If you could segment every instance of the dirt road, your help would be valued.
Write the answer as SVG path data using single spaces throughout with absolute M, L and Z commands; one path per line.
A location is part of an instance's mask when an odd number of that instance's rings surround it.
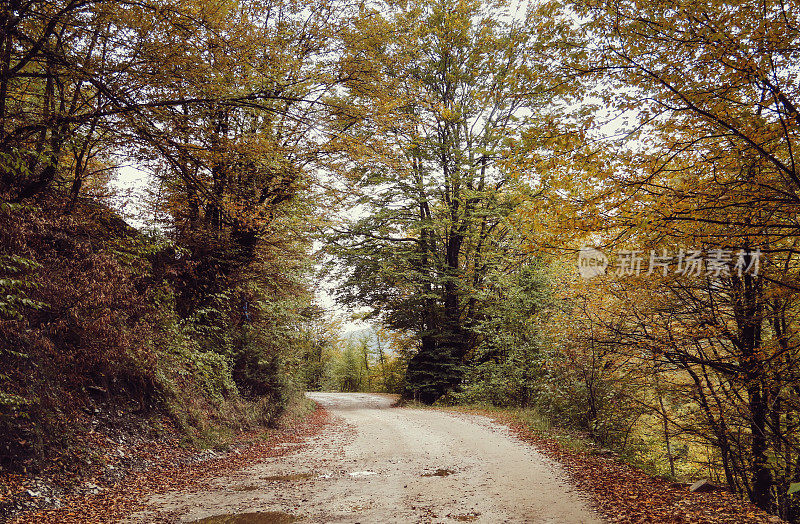
M 307 395 L 328 409 L 338 421 L 315 438 L 311 445 L 294 453 L 246 468 L 234 476 L 215 479 L 211 490 L 189 493 L 170 493 L 151 498 L 150 507 L 175 515 L 178 522 L 240 522 L 263 523 L 292 522 L 383 523 L 464 522 L 589 523 L 602 522 L 588 507 L 585 497 L 570 486 L 561 467 L 513 436 L 507 429 L 483 417 L 429 410 L 391 408 L 389 399 L 374 394 L 312 393 Z M 148 513 L 138 515 L 139 520 L 147 521 Z

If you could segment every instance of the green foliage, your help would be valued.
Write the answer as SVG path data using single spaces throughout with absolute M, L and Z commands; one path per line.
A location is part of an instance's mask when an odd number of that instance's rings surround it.
M 406 396 L 414 400 L 427 404 L 431 404 L 440 398 L 450 389 L 451 385 L 457 384 L 461 381 L 464 374 L 464 367 L 453 346 L 438 341 L 421 350 L 410 360 L 406 374 Z
M 273 422 L 286 405 L 296 386 L 293 378 L 289 376 L 285 360 L 285 352 L 276 351 L 274 347 L 270 345 L 271 340 L 268 332 L 260 331 L 248 326 L 243 326 L 231 357 L 231 370 L 233 378 L 240 392 L 247 398 L 260 400 L 266 409 L 262 414 L 263 420 L 269 423 Z
M 351 39 L 348 51 L 370 66 L 375 78 L 352 86 L 351 102 L 367 112 L 387 108 L 357 132 L 370 151 L 350 158 L 345 167 L 358 192 L 353 203 L 364 211 L 331 236 L 331 252 L 337 257 L 343 285 L 339 297 L 345 304 L 366 305 L 392 329 L 413 333 L 419 344 L 409 360 L 406 378 L 407 396 L 431 403 L 457 386 L 463 377 L 465 361 L 480 337 L 474 330 L 482 320 L 482 295 L 491 271 L 507 269 L 515 258 L 518 239 L 507 225 L 521 203 L 535 195 L 531 187 L 519 177 L 519 167 L 508 163 L 523 135 L 533 131 L 535 118 L 517 118 L 521 114 L 533 114 L 554 95 L 545 88 L 552 76 L 543 74 L 535 60 L 537 44 L 532 10 L 525 20 L 505 15 L 501 8 L 470 1 L 398 3 L 383 11 L 363 10 L 370 28 L 379 23 L 387 28 L 385 35 L 405 34 L 406 38 L 360 48 L 364 38 Z
M 1 255 L 0 260 L 0 275 L 4 275 L 0 280 L 0 318 L 9 319 L 21 319 L 24 309 L 41 309 L 47 306 L 44 302 L 33 300 L 29 298 L 30 291 L 36 288 L 36 282 L 26 277 L 31 272 L 41 267 L 35 261 L 14 255 Z
M 367 349 L 366 343 L 356 344 L 348 342 L 345 348 L 339 356 L 332 362 L 331 377 L 333 384 L 338 391 L 351 392 L 368 391 L 367 378 L 369 370 L 365 364 L 365 357 Z
M 157 373 L 158 382 L 161 389 L 167 394 L 170 401 L 180 403 L 181 397 L 186 395 L 188 390 L 194 389 L 194 394 L 205 397 L 213 404 L 220 406 L 225 399 L 239 394 L 232 378 L 228 360 L 221 354 L 210 351 L 203 351 L 194 336 L 194 332 L 178 319 L 172 307 L 174 302 L 170 289 L 166 289 L 158 301 L 159 306 L 157 330 L 151 341 L 156 351 L 164 358 L 160 361 Z
M 548 372 L 540 384 L 536 402 L 539 410 L 563 426 L 586 431 L 603 445 L 623 445 L 632 426 L 642 410 L 634 404 L 630 404 L 629 399 L 625 394 L 627 387 L 624 381 L 620 381 L 614 374 L 597 366 L 592 365 L 590 361 L 581 361 L 564 358 L 561 354 L 551 354 L 548 364 Z
M 561 321 L 565 305 L 556 299 L 555 293 L 559 280 L 557 266 L 549 267 L 539 263 L 531 263 L 512 273 L 498 273 L 492 276 L 491 286 L 484 296 L 482 315 L 474 330 L 481 338 L 469 362 L 469 367 L 459 389 L 447 396 L 447 402 L 464 403 L 483 403 L 499 407 L 515 406 L 534 410 L 538 415 L 562 427 L 586 432 L 604 445 L 626 445 L 633 425 L 641 414 L 641 408 L 632 402 L 626 391 L 629 386 L 602 357 L 600 348 L 582 347 L 581 342 L 565 338 L 561 325 L 553 332 L 553 323 Z
M 24 309 L 41 309 L 47 304 L 29 298 L 29 293 L 37 287 L 36 281 L 33 277 L 36 270 L 40 269 L 41 265 L 34 260 L 11 253 L 1 253 L 0 258 L 0 318 L 21 320 Z M 23 210 L 23 205 L 6 202 L 0 198 L 0 213 L 12 219 L 15 211 Z
M 498 273 L 491 279 L 491 290 L 485 294 L 481 320 L 477 323 L 474 331 L 482 338 L 470 360 L 469 369 L 458 392 L 452 394 L 452 399 L 459 402 L 487 402 L 496 406 L 527 406 L 537 401 L 545 373 L 542 369 L 549 357 L 543 350 L 542 335 L 538 332 L 543 312 L 552 307 L 551 278 L 545 269 L 536 264 L 523 267 L 511 274 Z

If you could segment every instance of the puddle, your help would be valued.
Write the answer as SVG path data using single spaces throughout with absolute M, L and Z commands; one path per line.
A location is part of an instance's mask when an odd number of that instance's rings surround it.
M 299 518 L 284 512 L 273 511 L 271 512 L 260 512 L 237 514 L 226 514 L 213 516 L 194 521 L 189 524 L 286 524 L 295 522 Z
M 351 472 L 347 474 L 353 477 L 363 477 L 368 476 L 375 475 L 378 473 L 371 471 L 358 471 L 354 472 Z
M 424 477 L 443 477 L 448 476 L 456 472 L 453 470 L 440 468 L 435 470 L 435 471 L 423 473 L 421 476 Z
M 476 521 L 480 515 L 480 513 L 475 512 L 461 515 L 448 515 L 453 519 L 457 521 L 461 521 L 468 522 Z
M 233 486 L 231 489 L 234 491 L 253 491 L 257 490 L 261 486 L 257 486 L 254 484 L 244 484 L 246 485 L 238 486 Z
M 317 476 L 316 474 L 312 473 L 293 473 L 295 474 L 276 475 L 272 476 L 262 477 L 263 480 L 270 481 L 292 481 L 303 480 L 313 478 Z

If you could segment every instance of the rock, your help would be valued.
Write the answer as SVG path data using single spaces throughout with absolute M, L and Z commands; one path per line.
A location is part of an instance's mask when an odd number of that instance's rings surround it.
M 80 493 L 85 494 L 92 495 L 96 495 L 102 492 L 103 488 L 100 487 L 95 484 L 90 482 L 85 482 L 79 490 Z
M 618 455 L 613 450 L 606 448 L 598 448 L 600 449 L 594 448 L 596 449 L 591 449 L 590 453 L 597 456 L 604 457 L 615 457 Z
M 692 492 L 700 492 L 723 491 L 728 491 L 727 487 L 716 484 L 707 479 L 702 479 L 697 481 L 688 488 Z

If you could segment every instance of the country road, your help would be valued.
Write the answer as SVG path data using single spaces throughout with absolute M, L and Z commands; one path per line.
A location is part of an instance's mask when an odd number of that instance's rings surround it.
M 320 523 L 445 523 L 449 522 L 578 523 L 603 522 L 588 506 L 586 497 L 571 487 L 561 467 L 515 437 L 504 427 L 480 416 L 421 409 L 392 408 L 390 399 L 375 394 L 311 393 L 307 395 L 330 411 L 335 422 L 313 438 L 311 444 L 293 453 L 250 466 L 232 476 L 214 479 L 211 489 L 200 492 L 163 494 L 150 499 L 149 506 L 176 516 L 176 522 L 245 522 L 266 524 L 292 521 Z

